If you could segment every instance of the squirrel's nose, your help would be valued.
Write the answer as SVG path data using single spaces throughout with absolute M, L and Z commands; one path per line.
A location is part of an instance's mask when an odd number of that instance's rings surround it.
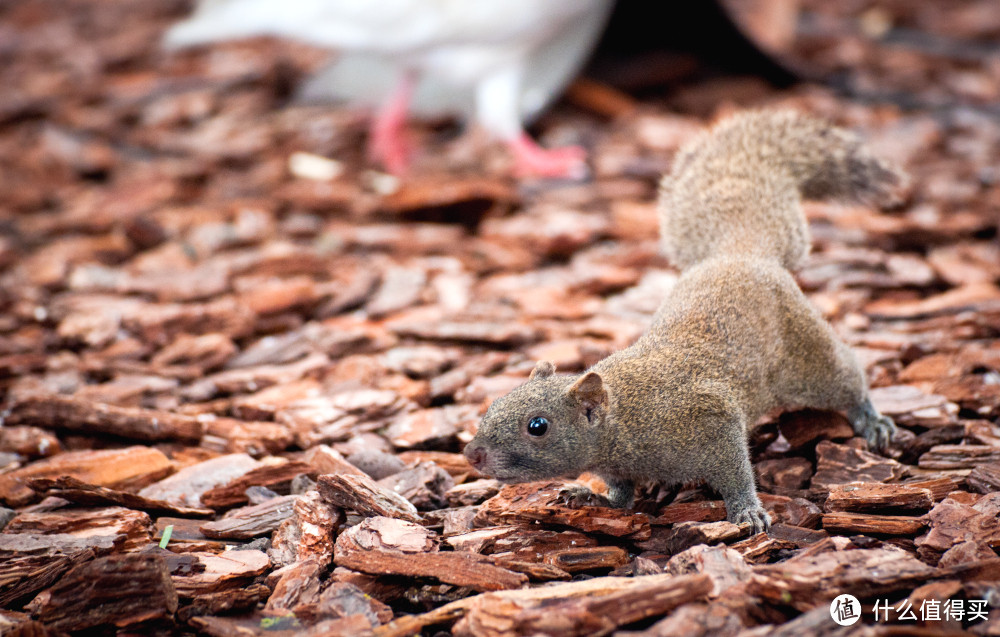
M 463 452 L 473 467 L 478 467 L 484 463 L 486 459 L 486 453 L 484 448 L 478 446 L 468 445 Z

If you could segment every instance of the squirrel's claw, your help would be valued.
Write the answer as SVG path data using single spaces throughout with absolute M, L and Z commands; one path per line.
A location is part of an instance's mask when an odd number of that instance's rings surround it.
M 771 520 L 769 515 L 762 506 L 756 505 L 739 512 L 734 517 L 731 521 L 741 527 L 745 525 L 749 526 L 751 536 L 770 530 L 771 526 Z
M 896 430 L 895 425 L 891 418 L 879 414 L 876 422 L 866 436 L 869 446 L 880 451 L 885 451 L 889 447 L 892 437 Z
M 893 435 L 897 429 L 891 418 L 880 414 L 875 410 L 870 401 L 866 401 L 863 405 L 849 413 L 849 418 L 856 433 L 865 438 L 870 448 L 874 450 L 884 451 L 888 448 Z
M 601 495 L 595 493 L 585 486 L 577 484 L 565 487 L 561 490 L 559 498 L 559 503 L 570 508 L 579 508 L 587 506 L 594 506 L 611 507 L 608 499 Z

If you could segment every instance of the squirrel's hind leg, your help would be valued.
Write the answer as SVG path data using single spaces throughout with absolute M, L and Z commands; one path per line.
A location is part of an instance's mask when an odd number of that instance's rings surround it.
M 792 354 L 784 363 L 782 380 L 780 386 L 784 389 L 782 398 L 785 405 L 833 410 L 845 412 L 856 434 L 865 438 L 871 449 L 883 451 L 889 446 L 895 427 L 891 419 L 879 414 L 871 402 L 865 373 L 851 349 L 838 338 L 831 327 L 816 313 L 810 311 L 799 313 L 796 333 L 800 340 L 790 350 Z
M 883 452 L 888 448 L 896 427 L 891 419 L 878 413 L 870 399 L 868 386 L 863 369 L 848 346 L 838 340 L 834 342 L 834 359 L 820 376 L 813 379 L 814 386 L 820 390 L 813 400 L 804 406 L 836 410 L 845 412 L 855 433 L 866 440 L 870 449 Z

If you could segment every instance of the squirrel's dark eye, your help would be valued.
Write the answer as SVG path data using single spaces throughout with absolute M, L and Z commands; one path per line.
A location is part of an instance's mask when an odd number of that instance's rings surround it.
M 528 433 L 533 436 L 541 436 L 545 434 L 549 425 L 549 421 L 545 418 L 536 416 L 529 421 L 527 429 Z

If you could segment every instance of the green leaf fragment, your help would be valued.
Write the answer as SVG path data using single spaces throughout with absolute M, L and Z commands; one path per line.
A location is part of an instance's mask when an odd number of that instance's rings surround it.
M 174 525 L 167 525 L 164 529 L 159 545 L 160 549 L 165 549 L 167 546 L 171 538 Z

